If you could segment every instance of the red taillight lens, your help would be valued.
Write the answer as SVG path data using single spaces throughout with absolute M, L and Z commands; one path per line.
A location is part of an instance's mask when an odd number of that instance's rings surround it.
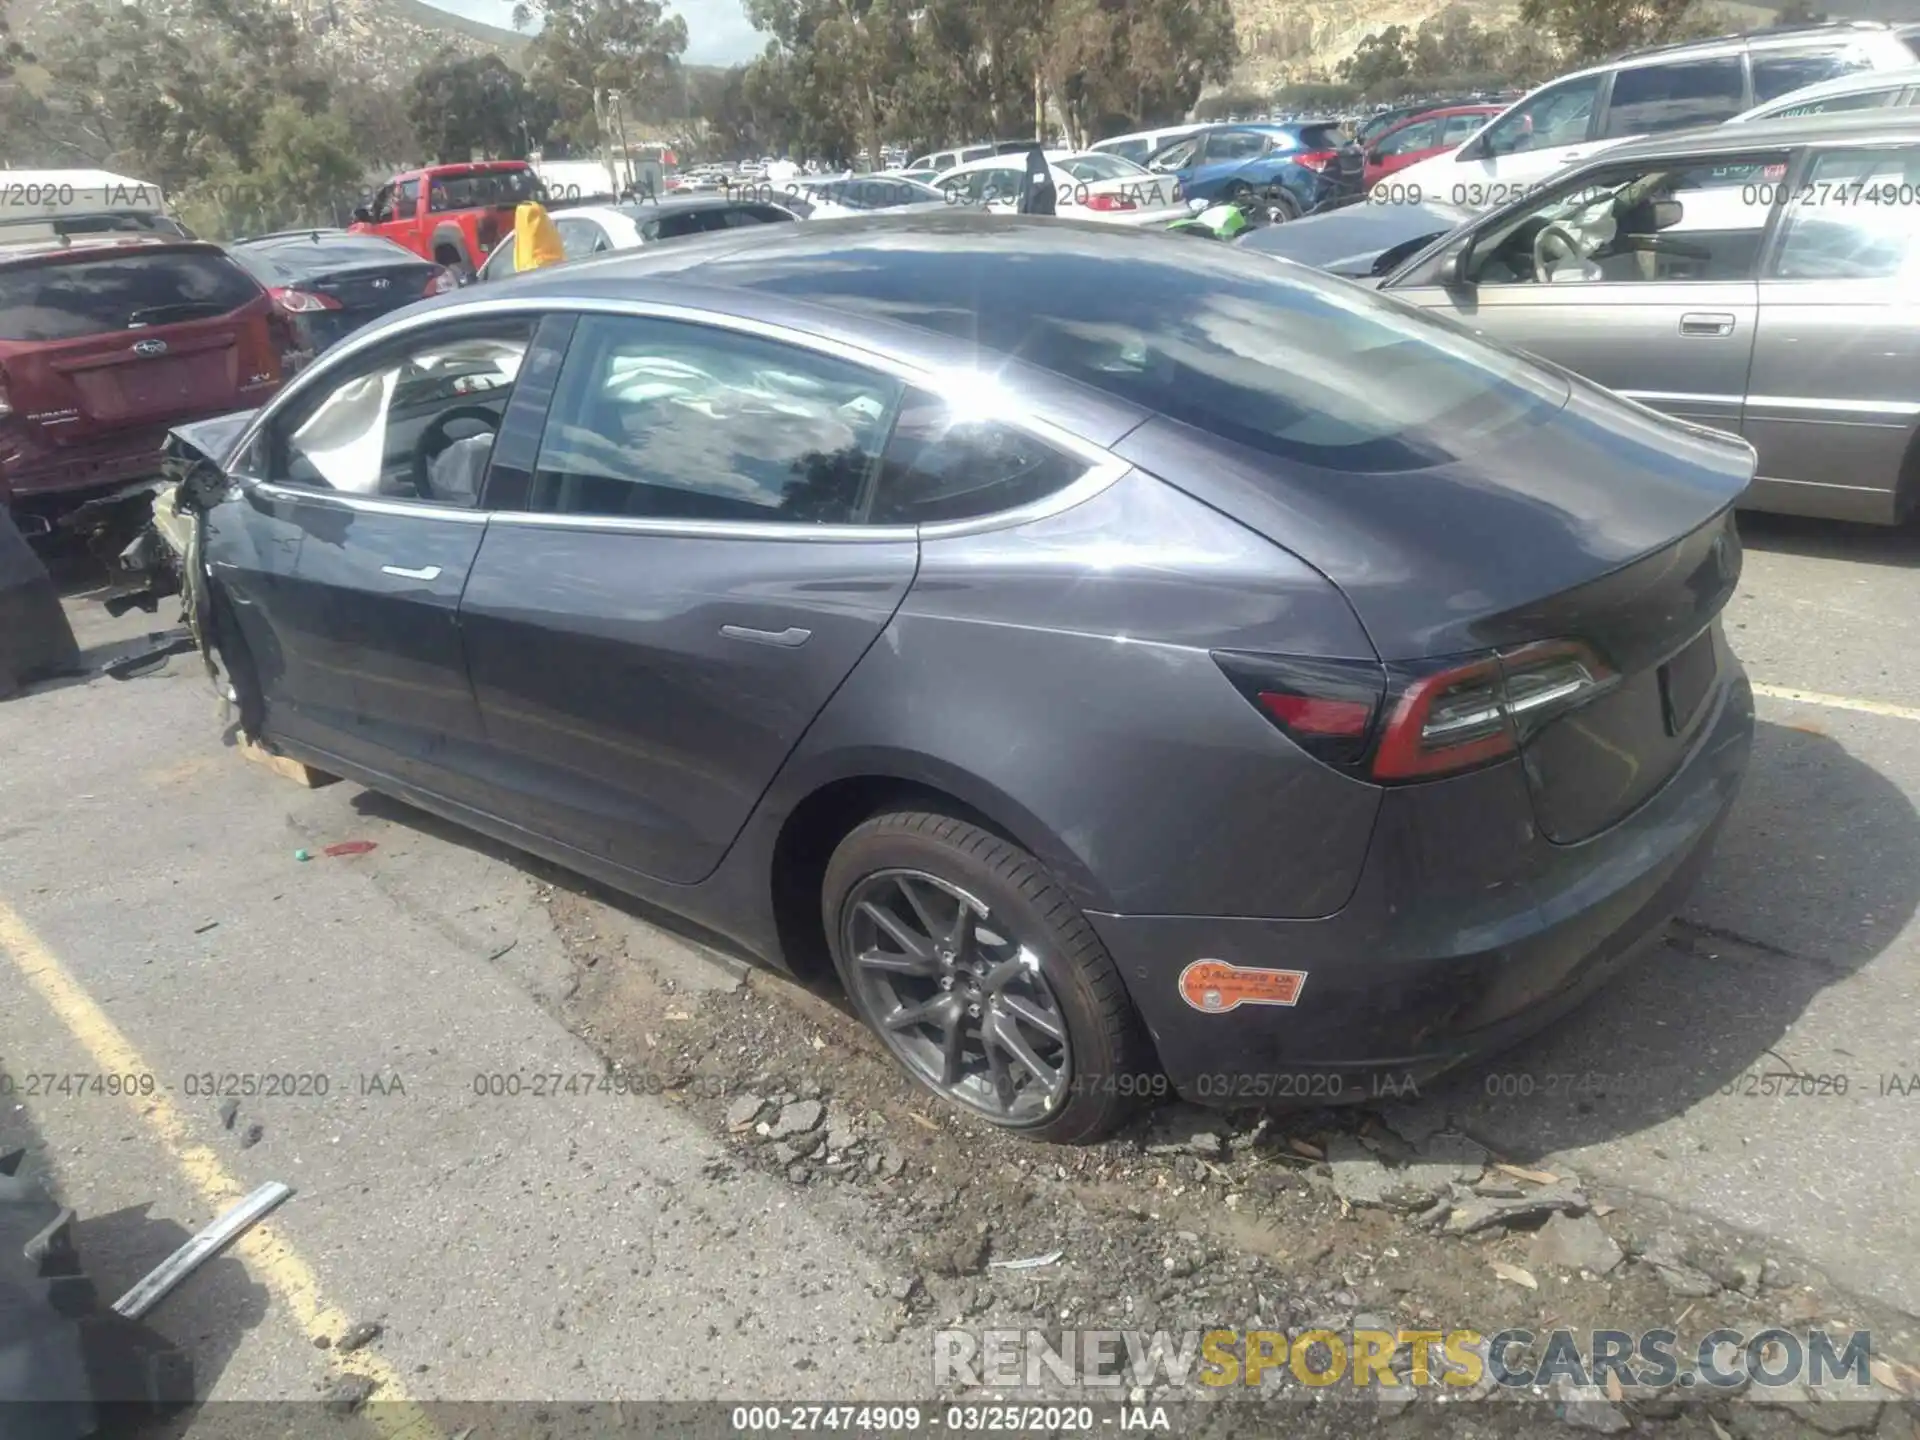
M 1547 721 L 1610 690 L 1618 676 L 1587 646 L 1578 642 L 1556 641 L 1417 666 L 1386 666 L 1370 661 L 1302 659 L 1217 651 L 1214 657 L 1230 680 L 1300 747 L 1321 760 L 1363 778 L 1395 784 L 1461 773 L 1505 758 Z
M 1488 658 L 1414 679 L 1400 691 L 1372 761 L 1373 776 L 1387 780 L 1417 779 L 1472 768 L 1511 753 L 1517 745 L 1503 702 L 1500 667 L 1496 657 Z
M 1137 209 L 1137 205 L 1129 199 L 1109 194 L 1090 194 L 1085 203 L 1087 209 L 1102 212 L 1125 211 Z
M 1295 162 L 1321 173 L 1337 161 L 1340 153 L 1336 150 L 1324 150 L 1301 153 L 1292 157 Z
M 459 287 L 455 278 L 446 268 L 438 268 L 429 280 L 423 293 L 427 296 L 431 296 L 448 293 Z
M 293 288 L 277 287 L 269 290 L 270 295 L 281 310 L 291 314 L 313 313 L 343 309 L 341 303 L 329 297 Z

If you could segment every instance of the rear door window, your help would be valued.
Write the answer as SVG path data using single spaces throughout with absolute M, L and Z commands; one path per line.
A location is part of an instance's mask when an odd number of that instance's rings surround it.
M 1464 144 L 1488 123 L 1489 116 L 1482 114 L 1447 117 L 1445 121 L 1439 144 L 1453 146 Z
M 1870 69 L 1871 65 L 1865 56 L 1838 50 L 1794 50 L 1756 53 L 1751 58 L 1755 104 L 1762 103 L 1791 93 L 1802 88 L 1847 74 Z
M 1730 118 L 1745 108 L 1743 67 L 1739 56 L 1701 59 L 1623 69 L 1615 73 L 1604 132 L 1608 138 L 1643 135 L 1717 123 Z
M 1772 278 L 1793 280 L 1891 279 L 1909 275 L 1920 246 L 1920 148 L 1833 152 L 1817 155 L 1804 181 L 1782 200 L 1782 235 L 1771 270 Z
M 849 523 L 864 505 L 903 386 L 891 378 L 827 355 L 720 329 L 635 317 L 590 316 L 582 318 L 568 352 L 542 440 L 530 505 L 535 511 L 662 519 Z
M 241 266 L 219 252 L 130 252 L 97 259 L 31 264 L 0 270 L 0 340 L 55 341 L 214 317 L 234 311 L 261 297 L 263 289 Z
M 1208 163 L 1256 158 L 1267 149 L 1267 137 L 1249 132 L 1224 132 L 1207 136 L 1205 143 L 1205 156 Z

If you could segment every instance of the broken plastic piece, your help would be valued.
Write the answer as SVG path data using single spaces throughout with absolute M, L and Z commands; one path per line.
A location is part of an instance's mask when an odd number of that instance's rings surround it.
M 1054 1264 L 1063 1258 L 1065 1250 L 1057 1250 L 1044 1255 L 1016 1259 L 988 1261 L 988 1268 L 1019 1271 L 1040 1268 Z
M 281 1182 L 265 1183 L 184 1244 L 113 1304 L 113 1311 L 130 1320 L 141 1319 L 178 1284 L 294 1193 L 291 1187 Z
M 323 854 L 329 857 L 340 857 L 366 854 L 377 848 L 377 842 L 361 840 L 334 843 L 324 848 Z

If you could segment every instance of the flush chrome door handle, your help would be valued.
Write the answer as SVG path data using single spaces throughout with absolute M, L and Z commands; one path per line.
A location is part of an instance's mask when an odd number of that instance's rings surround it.
M 432 581 L 438 578 L 442 572 L 441 567 L 435 566 L 422 567 L 417 569 L 391 565 L 382 565 L 382 573 L 399 578 L 421 581 Z
M 1696 313 L 1683 314 L 1680 319 L 1679 329 L 1682 336 L 1699 337 L 1724 337 L 1732 334 L 1735 327 L 1735 315 L 1722 313 Z
M 805 643 L 812 635 L 810 630 L 792 626 L 782 631 L 772 631 L 737 625 L 729 624 L 721 627 L 720 632 L 724 637 L 790 648 L 795 648 Z

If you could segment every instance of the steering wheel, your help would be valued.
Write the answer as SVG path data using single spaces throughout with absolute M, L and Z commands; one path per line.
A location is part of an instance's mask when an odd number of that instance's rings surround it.
M 1573 260 L 1586 260 L 1587 254 L 1577 234 L 1561 222 L 1555 221 L 1544 224 L 1534 237 L 1532 247 L 1532 261 L 1536 280 L 1545 281 L 1548 275 L 1548 261 L 1544 244 L 1550 236 L 1556 239 Z
M 431 484 L 430 471 L 432 462 L 455 442 L 456 438 L 448 433 L 454 424 L 465 421 L 477 422 L 490 433 L 497 433 L 501 424 L 500 418 L 488 407 L 477 405 L 456 406 L 439 414 L 423 430 L 414 447 L 412 466 L 415 491 L 419 498 L 429 500 L 437 499 Z

